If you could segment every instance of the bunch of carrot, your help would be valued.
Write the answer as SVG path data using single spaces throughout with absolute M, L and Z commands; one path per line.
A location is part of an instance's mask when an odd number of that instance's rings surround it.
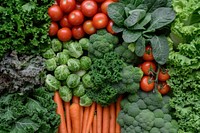
M 121 130 L 119 125 L 116 121 L 116 119 L 121 108 L 120 107 L 120 101 L 122 100 L 122 96 L 119 97 L 116 103 L 112 103 L 111 105 L 103 107 L 97 103 L 93 102 L 91 106 L 87 107 L 80 106 L 78 97 L 74 96 L 70 102 L 64 102 L 60 97 L 58 92 L 56 91 L 54 95 L 54 100 L 56 104 L 57 102 L 57 108 L 56 112 L 60 115 L 61 121 L 57 133 L 120 133 L 120 129 Z

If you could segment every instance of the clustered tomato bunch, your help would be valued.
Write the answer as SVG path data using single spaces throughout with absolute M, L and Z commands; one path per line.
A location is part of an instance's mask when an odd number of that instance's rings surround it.
M 166 81 L 170 78 L 169 73 L 168 75 L 168 70 L 164 69 L 166 68 L 160 68 L 162 67 L 157 68 L 158 66 L 155 61 L 152 52 L 152 47 L 149 45 L 147 45 L 145 49 L 145 52 L 143 56 L 142 57 L 144 62 L 141 64 L 139 64 L 139 66 L 142 70 L 144 74 L 144 75 L 141 80 L 140 84 L 140 88 L 144 91 L 149 92 L 147 91 L 152 91 L 154 89 L 158 89 L 159 92 L 164 95 L 168 93 L 170 90 L 170 88 Z
M 84 37 L 86 35 L 90 35 L 96 33 L 96 30 L 104 28 L 106 28 L 108 32 L 114 34 L 114 32 L 112 29 L 113 21 L 108 17 L 107 13 L 107 9 L 108 5 L 116 1 L 114 0 L 56 0 L 55 4 L 54 4 L 48 9 L 48 13 L 52 21 L 49 30 L 49 35 L 52 36 L 57 36 L 60 41 L 68 41 L 72 38 L 76 39 L 80 39 Z

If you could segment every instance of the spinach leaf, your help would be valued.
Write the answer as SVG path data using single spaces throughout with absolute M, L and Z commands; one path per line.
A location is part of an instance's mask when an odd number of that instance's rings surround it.
M 146 11 L 142 9 L 137 9 L 133 10 L 129 12 L 131 14 L 125 19 L 124 24 L 126 27 L 130 27 L 134 25 L 138 22 L 143 18 L 145 17 L 146 13 Z
M 112 28 L 115 33 L 118 33 L 123 31 L 125 29 L 122 27 L 120 27 L 115 24 L 113 24 Z
M 150 25 L 147 30 L 146 32 L 151 32 L 155 31 L 155 30 L 165 26 L 169 24 L 174 20 L 176 15 L 175 14 L 175 13 L 172 8 L 164 7 L 163 7 L 156 9 L 152 14 L 152 18 L 150 24 Z
M 116 2 L 118 3 L 113 3 L 108 6 L 107 13 L 108 11 L 108 16 L 113 20 L 115 24 L 119 26 L 123 26 L 125 18 L 125 13 L 124 8 L 125 8 L 123 4 L 121 3 Z
M 123 40 L 127 43 L 135 42 L 142 34 L 140 31 L 137 31 L 133 32 L 127 29 L 126 28 L 123 32 L 122 36 Z
M 150 40 L 152 48 L 152 52 L 155 60 L 158 64 L 162 65 L 165 64 L 168 58 L 169 54 L 169 48 L 167 38 L 164 36 L 153 36 Z
M 142 57 L 145 52 L 145 39 L 142 37 L 140 37 L 136 42 L 135 48 L 135 52 L 137 56 Z
M 146 0 L 143 2 L 147 5 L 148 9 L 148 12 L 152 12 L 156 9 L 160 7 L 165 7 L 167 4 L 167 0 Z

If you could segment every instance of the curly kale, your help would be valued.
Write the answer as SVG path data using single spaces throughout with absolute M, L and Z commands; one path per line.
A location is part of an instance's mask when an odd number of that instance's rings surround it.
M 33 86 L 42 85 L 43 81 L 45 65 L 44 62 L 45 60 L 40 56 L 35 56 L 19 55 L 15 52 L 13 51 L 12 53 L 8 54 L 5 55 L 5 56 L 0 63 L 0 85 L 1 83 L 0 90 L 0 94 L 6 92 L 10 92 L 10 93 L 18 91 L 24 93 L 33 89 L 35 87 Z
M 134 94 L 130 94 L 122 100 L 120 104 L 122 109 L 119 114 L 117 118 L 117 122 L 119 123 L 121 127 L 121 131 L 124 133 L 128 133 L 132 132 L 137 133 L 177 133 L 179 128 L 177 123 L 176 121 L 172 119 L 171 115 L 169 113 L 171 109 L 169 106 L 169 103 L 170 97 L 166 95 L 162 97 L 160 93 L 156 91 L 154 92 L 149 92 L 147 93 L 142 91 L 138 91 L 138 92 Z
M 60 119 L 59 115 L 55 113 L 56 108 L 56 104 L 54 102 L 52 98 L 53 94 L 45 90 L 45 88 L 41 87 L 40 88 L 34 89 L 31 93 L 27 93 L 23 95 L 19 93 L 11 93 L 13 94 L 6 93 L 0 97 L 0 132 L 3 133 L 12 133 L 10 132 L 17 133 L 47 133 L 56 133 L 60 120 Z
M 0 8 L 0 58 L 7 52 L 11 50 L 15 50 L 19 53 L 33 54 L 37 54 L 38 52 L 42 52 L 44 51 L 42 50 L 47 48 L 50 41 L 50 37 L 48 35 L 48 31 L 50 24 L 50 18 L 48 15 L 47 11 L 49 7 L 49 6 L 53 4 L 54 0 L 39 0 L 41 1 L 34 0 L 30 1 L 20 0 L 8 0 L 6 1 L 1 1 Z

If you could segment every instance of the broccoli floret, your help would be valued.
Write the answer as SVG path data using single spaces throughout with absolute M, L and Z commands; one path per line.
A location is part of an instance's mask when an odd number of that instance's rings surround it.
M 138 108 L 139 107 L 141 109 L 146 109 L 147 107 L 144 101 L 140 99 L 137 101 Z
M 129 99 L 123 99 L 120 103 L 121 108 L 124 109 L 126 107 L 124 106 L 130 103 L 128 100 Z
M 165 122 L 170 122 L 172 119 L 171 115 L 167 114 L 164 114 L 164 118 L 163 118 Z
M 133 120 L 134 122 L 134 117 L 130 116 L 127 114 L 125 114 L 123 120 L 124 118 L 124 123 L 129 126 L 132 125 Z
M 117 121 L 120 125 L 121 126 L 123 127 L 124 125 L 124 115 L 125 115 L 123 111 L 120 111 L 119 115 L 118 113 Z
M 140 69 L 142 68 L 134 67 L 134 72 L 132 73 L 134 73 L 133 77 L 133 81 L 139 83 L 140 82 L 142 77 L 143 77 L 143 71 Z
M 154 109 L 154 114 L 156 118 L 163 118 L 164 116 L 164 114 L 162 110 L 160 109 L 156 109 L 155 111 Z
M 158 128 L 160 128 L 164 126 L 165 124 L 164 119 L 160 118 L 155 118 L 154 122 L 154 126 Z
M 133 118 L 137 116 L 141 111 L 136 103 L 131 103 L 133 104 L 129 103 L 132 105 L 129 105 L 128 112 L 129 115 L 133 117 Z
M 128 95 L 127 98 L 131 103 L 135 102 L 139 100 L 139 96 L 136 94 L 131 94 L 133 95 Z
M 140 126 L 136 126 L 134 129 L 136 133 L 141 133 L 142 131 L 141 127 Z
M 159 129 L 155 127 L 153 127 L 150 131 L 150 133 L 160 133 Z

